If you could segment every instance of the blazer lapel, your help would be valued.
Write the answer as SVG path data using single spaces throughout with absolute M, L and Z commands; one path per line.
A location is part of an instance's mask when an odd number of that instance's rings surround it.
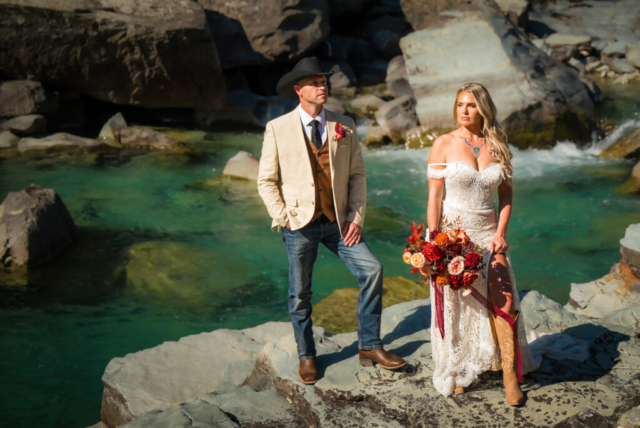
M 337 142 L 335 138 L 335 133 L 336 119 L 332 112 L 326 109 L 325 108 L 326 126 L 327 140 L 327 144 L 329 144 L 329 153 L 331 173 L 332 182 L 335 174 L 335 157 L 337 149 Z

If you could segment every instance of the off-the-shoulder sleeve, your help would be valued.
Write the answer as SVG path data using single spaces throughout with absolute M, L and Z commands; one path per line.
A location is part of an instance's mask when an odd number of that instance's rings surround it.
M 428 165 L 428 167 L 427 174 L 429 179 L 444 179 L 447 168 L 447 164 L 443 163 L 433 163 Z M 438 166 L 442 166 L 445 168 L 434 168 Z

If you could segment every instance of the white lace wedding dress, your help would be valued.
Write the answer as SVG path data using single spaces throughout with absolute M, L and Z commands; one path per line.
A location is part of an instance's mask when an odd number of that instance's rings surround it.
M 437 391 L 446 396 L 450 395 L 456 387 L 467 387 L 484 371 L 500 368 L 500 356 L 499 349 L 493 338 L 489 318 L 489 311 L 472 296 L 463 297 L 461 291 L 454 291 L 444 286 L 444 318 L 445 336 L 442 340 L 437 323 L 435 305 L 432 304 L 431 336 L 432 356 L 435 363 L 433 383 Z M 429 164 L 427 176 L 431 179 L 444 179 L 445 194 L 443 199 L 441 219 L 439 230 L 458 228 L 464 229 L 472 241 L 484 249 L 484 259 L 487 264 L 491 255 L 488 249 L 497 230 L 497 220 L 494 200 L 498 187 L 504 178 L 501 167 L 498 163 L 491 163 L 482 170 L 478 171 L 470 164 L 463 162 L 453 162 L 444 164 Z M 522 373 L 525 374 L 537 368 L 532 356 L 525 336 L 523 319 L 520 314 L 517 332 L 522 361 Z M 519 310 L 520 304 L 508 252 L 506 257 L 513 287 L 513 298 L 516 309 Z M 486 271 L 485 278 L 481 275 L 472 286 L 487 298 Z M 436 296 L 432 283 L 431 289 L 432 303 Z

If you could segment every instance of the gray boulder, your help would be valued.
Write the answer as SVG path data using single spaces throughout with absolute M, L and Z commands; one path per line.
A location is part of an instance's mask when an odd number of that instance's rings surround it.
M 64 250 L 77 236 L 77 230 L 72 218 L 58 194 L 53 189 L 47 189 L 31 184 L 27 189 L 17 192 L 10 192 L 0 206 L 0 260 L 4 266 L 13 264 L 30 268 L 40 265 L 48 261 Z
M 375 117 L 378 124 L 392 140 L 396 144 L 403 144 L 405 141 L 405 135 L 406 131 L 418 125 L 418 120 L 415 109 L 416 105 L 415 98 L 408 96 L 404 96 L 382 104 L 375 113 Z
M 580 79 L 577 71 L 553 60 L 538 49 L 508 21 L 494 2 L 481 0 L 472 0 L 459 10 L 443 12 L 427 28 L 410 34 L 401 40 L 401 45 L 406 61 L 406 68 L 417 102 L 417 114 L 421 125 L 431 128 L 453 129 L 451 113 L 456 91 L 464 82 L 480 82 L 489 90 L 498 110 L 498 120 L 504 122 L 512 144 L 521 147 L 544 147 L 566 138 L 581 142 L 591 141 L 592 111 L 594 106 L 587 87 Z M 462 66 L 471 62 L 475 63 L 473 67 Z M 469 39 L 465 34 L 474 34 Z
M 23 135 L 28 135 L 40 133 L 46 130 L 47 121 L 43 116 L 35 114 L 28 114 L 30 115 L 18 116 L 0 123 L 0 129 L 13 132 L 14 134 Z
M 17 146 L 19 141 L 21 139 L 9 131 L 0 131 L 0 149 L 7 148 L 15 147 Z
M 619 263 L 614 266 L 609 274 L 601 278 L 591 282 L 582 284 L 571 284 L 570 298 L 568 303 L 565 308 L 575 313 L 592 318 L 601 318 L 609 313 L 640 304 L 640 281 L 630 269 L 623 263 Z
M 593 323 L 592 321 L 585 317 L 568 310 L 561 305 L 536 291 L 528 291 L 521 300 L 521 309 L 525 323 L 525 331 L 530 331 L 534 330 L 549 333 L 558 333 L 562 332 L 568 328 L 580 325 Z
M 569 34 L 555 33 L 548 36 L 545 40 L 546 44 L 553 48 L 557 48 L 568 45 L 573 46 L 578 46 L 590 44 L 592 39 L 591 36 L 583 34 Z
M 631 268 L 640 269 L 640 223 L 630 225 L 626 230 L 624 238 L 620 240 L 621 247 L 620 249 L 623 259 L 627 266 Z
M 0 117 L 11 117 L 31 114 L 48 115 L 54 114 L 57 110 L 59 105 L 59 98 L 56 93 L 49 91 L 45 91 L 40 82 L 29 80 L 16 80 L 0 82 Z
M 302 0 L 292 3 L 285 0 L 252 0 L 240 2 L 231 2 L 223 0 L 196 0 L 205 9 L 210 28 L 217 45 L 223 67 L 228 68 L 244 65 L 267 63 L 275 61 L 291 61 L 301 58 L 320 43 L 329 34 L 329 10 L 326 0 L 317 1 Z
M 604 324 L 612 324 L 617 325 L 633 330 L 640 330 L 640 305 L 636 305 L 610 313 L 601 318 L 600 322 Z
M 109 119 L 102 128 L 99 134 L 98 139 L 114 141 L 120 143 L 120 133 L 123 129 L 127 127 L 126 121 L 122 113 L 118 112 L 118 113 Z
M 330 92 L 332 95 L 336 95 L 348 97 L 352 97 L 356 94 L 356 89 L 347 75 L 344 72 L 340 71 L 334 74 L 329 78 L 330 88 Z
M 624 58 L 618 58 L 610 56 L 603 56 L 602 62 L 610 67 L 610 69 L 618 73 L 634 73 L 637 69 Z
M 266 341 L 277 341 L 283 335 L 292 333 L 291 323 L 268 323 L 257 327 L 241 331 L 223 329 L 182 338 L 177 342 L 166 342 L 156 347 L 110 360 L 102 379 L 104 387 L 102 402 L 101 421 L 111 427 L 120 426 L 148 412 L 168 409 L 178 403 L 189 402 L 201 397 L 210 403 L 216 403 L 230 409 L 233 399 L 217 397 L 226 394 L 244 394 L 236 391 L 254 368 L 256 355 Z M 235 404 L 239 407 L 250 405 L 239 402 Z
M 180 0 L 133 2 L 124 2 L 117 0 L 44 2 L 37 0 L 14 1 L 2 0 L 0 4 L 0 68 L 12 79 L 32 79 L 47 85 L 72 89 L 107 102 L 151 108 L 171 107 L 186 108 L 218 108 L 223 106 L 226 91 L 215 46 L 202 7 L 192 1 Z
M 385 80 L 388 90 L 397 98 L 405 96 L 413 97 L 414 95 L 413 91 L 409 83 L 408 76 L 405 66 L 405 60 L 403 56 L 399 55 L 390 60 L 388 66 Z
M 222 174 L 230 177 L 239 178 L 256 181 L 258 177 L 259 165 L 259 160 L 254 156 L 252 154 L 245 151 L 239 151 L 236 155 L 229 159 L 224 168 Z
M 22 138 L 17 145 L 20 152 L 46 152 L 50 153 L 55 152 L 71 152 L 69 151 L 82 152 L 109 149 L 110 147 L 108 143 L 103 141 L 75 136 L 67 133 L 58 133 L 42 138 Z

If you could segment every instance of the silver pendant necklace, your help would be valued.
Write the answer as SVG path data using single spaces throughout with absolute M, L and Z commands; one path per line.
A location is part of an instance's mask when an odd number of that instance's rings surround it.
M 474 156 L 477 160 L 480 156 L 480 148 L 485 144 L 486 140 L 486 137 L 480 145 L 481 146 L 474 146 L 468 142 L 466 138 L 464 138 L 465 143 L 471 147 L 472 147 L 474 154 Z

